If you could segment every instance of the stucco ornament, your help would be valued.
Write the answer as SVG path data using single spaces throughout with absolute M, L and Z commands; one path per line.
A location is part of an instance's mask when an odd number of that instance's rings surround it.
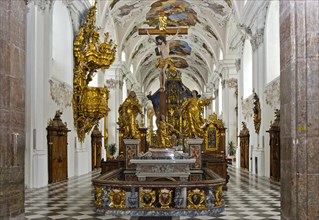
M 119 80 L 116 80 L 112 78 L 111 79 L 107 79 L 106 81 L 106 85 L 109 89 L 113 89 L 116 88 L 116 87 L 119 82 Z
M 269 83 L 265 88 L 264 95 L 265 93 L 265 99 L 266 103 L 272 107 L 274 109 L 280 109 L 280 79 L 278 76 L 278 78 Z
M 254 98 L 253 94 L 247 98 L 243 100 L 242 101 L 242 112 L 245 119 L 252 117 L 253 113 L 254 102 Z
M 50 92 L 52 100 L 58 105 L 61 110 L 70 106 L 71 106 L 72 100 L 73 95 L 71 86 L 63 82 L 61 82 L 55 79 L 51 79 L 49 80 L 50 86 Z
M 238 87 L 238 83 L 237 79 L 233 78 L 228 79 L 226 81 L 226 85 L 229 87 L 227 88 L 232 88 L 237 89 Z

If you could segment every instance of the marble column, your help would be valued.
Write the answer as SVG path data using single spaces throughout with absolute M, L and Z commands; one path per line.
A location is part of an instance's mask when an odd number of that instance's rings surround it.
M 281 209 L 282 214 L 281 219 L 319 219 L 319 159 L 318 161 L 319 149 L 318 145 L 319 139 L 319 44 L 319 0 L 291 0 L 293 1 L 280 0 L 280 47 L 281 51 L 280 58 L 281 74 L 280 78 L 281 104 Z
M 24 162 L 25 140 L 25 48 L 25 33 L 26 21 L 25 17 L 26 7 L 26 2 L 23 0 L 8 0 L 6 1 L 0 1 L 0 83 L 0 164 L 0 219 L 24 219 Z

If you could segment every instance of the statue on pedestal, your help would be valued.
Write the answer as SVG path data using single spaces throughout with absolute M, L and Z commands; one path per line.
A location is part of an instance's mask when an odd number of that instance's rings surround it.
M 123 137 L 127 139 L 139 139 L 140 137 L 140 133 L 138 129 L 138 124 L 136 120 L 136 118 L 140 113 L 143 118 L 144 116 L 142 111 L 142 107 L 139 102 L 134 91 L 130 91 L 129 95 L 128 96 L 125 100 L 120 106 L 118 110 L 119 115 L 118 122 L 119 127 L 123 129 L 124 130 Z
M 203 109 L 204 106 L 208 106 L 214 98 L 212 97 L 211 97 L 207 99 L 201 99 L 196 90 L 192 90 L 192 97 L 186 99 L 186 100 L 181 107 L 180 112 L 182 113 L 183 121 L 185 122 L 186 132 L 185 136 L 193 138 L 202 137 L 204 136 L 204 132 L 203 127 L 205 125 L 205 121 L 202 115 Z

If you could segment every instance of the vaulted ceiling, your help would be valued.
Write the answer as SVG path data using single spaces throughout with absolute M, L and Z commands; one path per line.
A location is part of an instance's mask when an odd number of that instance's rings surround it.
M 158 77 L 160 69 L 155 67 L 158 58 L 154 50 L 156 46 L 147 35 L 138 35 L 138 28 L 156 28 L 158 24 L 159 13 L 164 12 L 168 18 L 168 27 L 188 27 L 188 35 L 179 35 L 171 50 L 171 55 L 175 64 L 182 73 L 183 82 L 193 83 L 196 87 L 202 90 L 204 86 L 208 81 L 213 73 L 213 67 L 218 61 L 220 50 L 224 51 L 226 34 L 226 25 L 232 13 L 232 2 L 228 0 L 128 0 L 111 0 L 106 4 L 105 20 L 112 20 L 115 26 L 114 30 L 117 36 L 118 42 L 118 51 L 125 52 L 125 60 L 134 67 L 133 75 L 137 81 L 144 87 L 145 91 L 156 89 L 159 85 Z M 170 36 L 166 37 L 169 41 Z

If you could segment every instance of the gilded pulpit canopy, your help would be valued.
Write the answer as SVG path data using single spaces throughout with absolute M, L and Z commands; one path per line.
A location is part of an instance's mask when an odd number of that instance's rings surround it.
M 73 49 L 75 60 L 73 83 L 73 100 L 74 124 L 80 141 L 83 142 L 85 138 L 85 134 L 90 131 L 94 125 L 97 125 L 100 119 L 107 116 L 109 110 L 108 105 L 109 90 L 105 87 L 89 87 L 88 84 L 93 79 L 94 75 L 98 69 L 108 69 L 115 59 L 116 49 L 117 46 L 109 38 L 109 33 L 104 34 L 104 42 L 100 43 L 99 38 L 99 34 L 95 26 L 97 9 L 95 4 L 90 8 L 85 22 L 81 26 L 77 35 L 74 41 L 74 49 Z

